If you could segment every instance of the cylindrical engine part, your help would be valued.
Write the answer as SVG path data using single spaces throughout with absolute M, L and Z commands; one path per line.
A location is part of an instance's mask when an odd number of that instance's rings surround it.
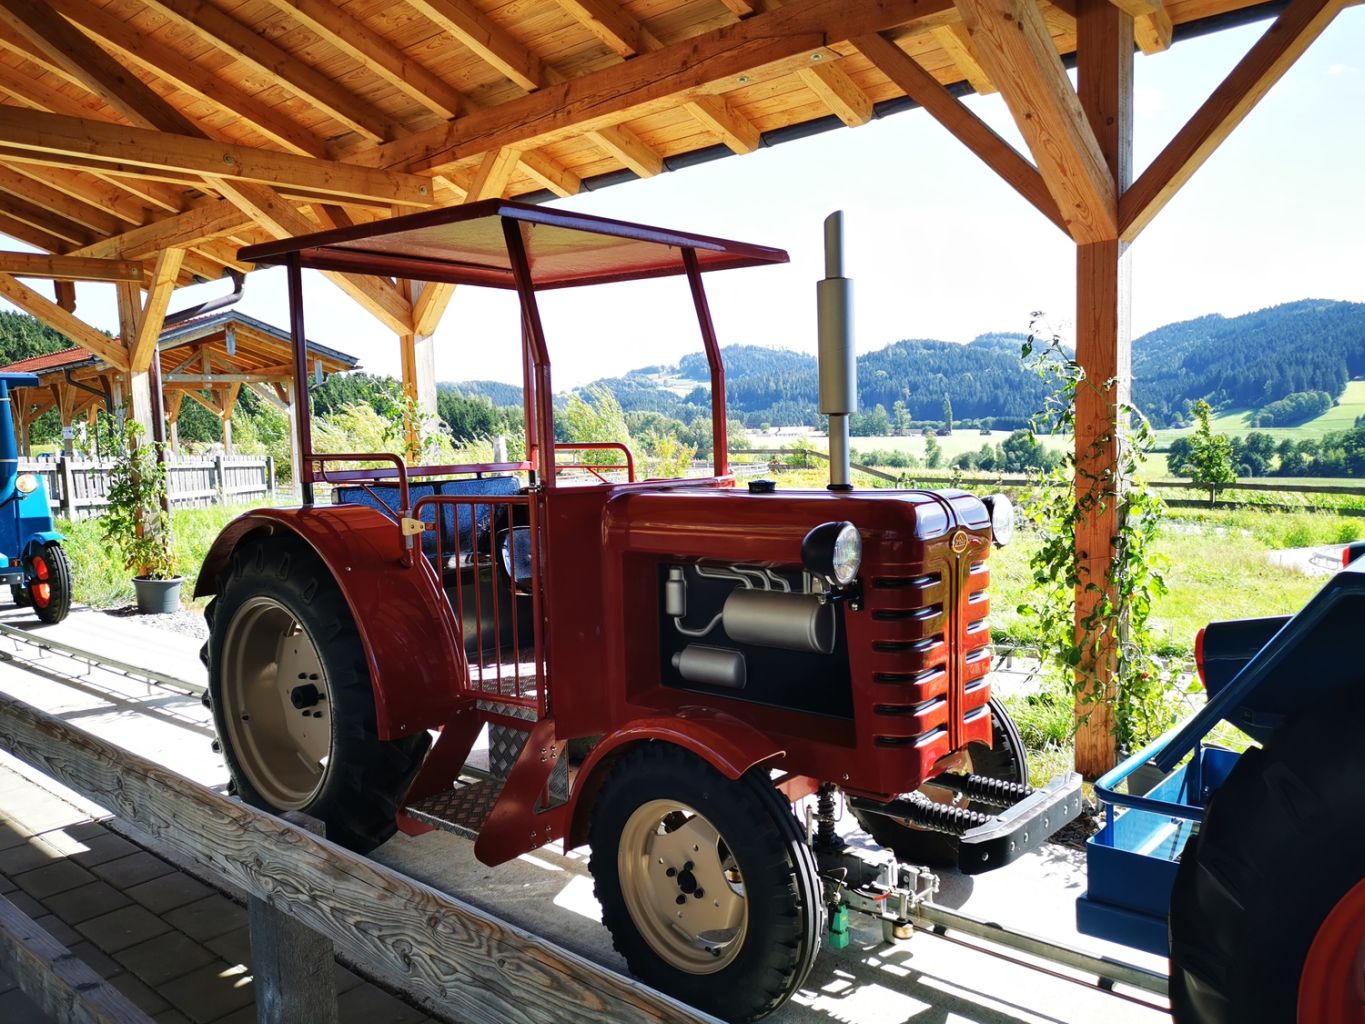
M 727 635 L 735 642 L 812 653 L 829 654 L 834 650 L 836 635 L 836 621 L 833 605 L 820 602 L 819 596 L 756 590 L 735 590 L 727 597 L 723 611 L 722 623 Z
M 825 414 L 847 414 L 857 411 L 856 357 L 853 340 L 852 319 L 852 282 L 843 276 L 842 257 L 842 211 L 836 211 L 825 220 L 825 278 L 817 282 L 817 310 L 820 399 L 819 410 Z
M 742 690 L 746 682 L 746 664 L 742 653 L 731 649 L 695 644 L 690 644 L 672 656 L 672 663 L 683 678 L 691 682 Z
M 676 566 L 669 568 L 664 590 L 664 596 L 665 614 L 675 619 L 684 617 L 686 613 L 686 584 L 683 568 Z
M 830 490 L 851 490 L 851 457 L 849 437 L 849 419 L 847 415 L 831 414 L 828 418 L 828 434 Z

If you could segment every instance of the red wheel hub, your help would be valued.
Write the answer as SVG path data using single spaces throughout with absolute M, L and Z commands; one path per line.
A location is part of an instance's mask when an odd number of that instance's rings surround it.
M 1301 975 L 1298 1002 L 1298 1024 L 1365 1024 L 1365 879 L 1346 892 L 1322 923 L 1308 951 Z
M 32 560 L 32 569 L 35 580 L 31 586 L 32 599 L 37 607 L 45 607 L 51 602 L 51 585 L 48 581 L 49 577 L 49 568 L 43 556 L 35 556 Z

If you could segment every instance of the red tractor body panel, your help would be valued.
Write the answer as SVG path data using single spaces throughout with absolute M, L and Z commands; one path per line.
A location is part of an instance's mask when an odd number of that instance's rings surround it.
M 467 673 L 463 650 L 456 642 L 456 623 L 451 606 L 442 593 L 432 566 L 420 556 L 404 567 L 402 539 L 393 522 L 370 507 L 358 505 L 319 505 L 299 508 L 257 509 L 236 519 L 223 530 L 208 553 L 196 586 L 195 597 L 216 593 L 218 575 L 229 566 L 232 552 L 249 534 L 288 532 L 301 538 L 318 554 L 337 582 L 352 613 L 364 647 L 373 684 L 379 737 L 390 740 L 440 726 L 450 718 L 463 690 Z

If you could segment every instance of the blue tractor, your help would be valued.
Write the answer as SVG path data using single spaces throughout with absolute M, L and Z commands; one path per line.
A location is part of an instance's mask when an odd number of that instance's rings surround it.
M 1345 548 L 1342 567 L 1296 615 L 1210 623 L 1198 636 L 1195 655 L 1208 698 L 1206 707 L 1096 782 L 1096 793 L 1107 805 L 1107 823 L 1088 845 L 1088 891 L 1076 904 L 1079 930 L 1171 958 L 1170 994 L 1175 1024 L 1361 1024 L 1365 1019 L 1365 736 L 1365 671 L 1352 651 L 1365 622 L 1365 541 Z M 1220 722 L 1231 723 L 1257 743 L 1240 754 L 1217 743 L 1211 735 Z
M 71 608 L 72 574 L 68 559 L 61 545 L 62 535 L 54 530 L 46 487 L 41 477 L 35 474 L 19 472 L 14 420 L 10 410 L 10 388 L 38 386 L 38 378 L 31 373 L 0 374 L 0 583 L 8 583 L 16 605 L 31 607 L 42 622 L 55 623 L 65 618 Z

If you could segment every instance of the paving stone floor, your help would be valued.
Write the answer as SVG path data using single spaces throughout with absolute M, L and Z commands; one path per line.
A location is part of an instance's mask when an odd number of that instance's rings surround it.
M 126 839 L 18 773 L 0 765 L 0 893 L 160 1024 L 254 1024 L 256 1017 L 246 908 L 199 880 Z M 341 1024 L 434 1024 L 433 1019 L 337 963 L 336 982 Z M 0 1024 L 48 1024 L 49 1020 L 6 974 L 0 973 Z

